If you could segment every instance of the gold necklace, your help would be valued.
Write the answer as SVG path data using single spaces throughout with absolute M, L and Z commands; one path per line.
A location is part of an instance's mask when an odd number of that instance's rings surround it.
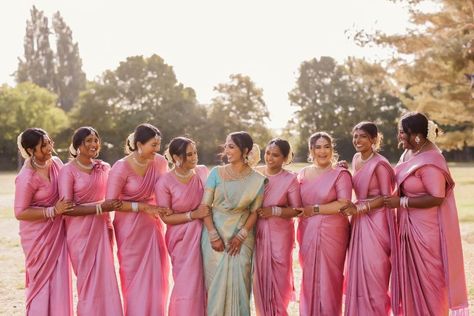
M 229 177 L 232 179 L 237 180 L 241 180 L 248 176 L 251 172 L 252 170 L 250 167 L 247 172 L 243 171 L 245 172 L 236 173 L 229 164 L 228 166 L 224 167 L 224 169 Z
M 360 161 L 363 165 L 364 164 L 368 161 L 374 156 L 374 152 L 372 152 L 367 159 L 363 159 L 362 156 L 362 152 L 360 155 Z
M 90 165 L 85 165 L 80 162 L 78 158 L 75 158 L 76 163 L 81 167 L 84 169 L 88 170 L 92 170 L 93 166 L 93 163 L 88 164 Z
M 428 140 L 425 140 L 425 141 L 421 147 L 416 151 L 411 154 L 413 155 L 417 155 L 424 147 L 428 142 Z
M 281 168 L 277 173 L 273 174 L 269 174 L 267 171 L 267 167 L 265 167 L 264 171 L 264 175 L 270 177 L 272 177 L 280 175 L 283 171 L 285 169 Z
M 175 167 L 173 170 L 175 175 L 180 178 L 185 179 L 192 175 L 194 175 L 194 169 L 190 169 L 186 174 L 182 174 L 177 171 Z

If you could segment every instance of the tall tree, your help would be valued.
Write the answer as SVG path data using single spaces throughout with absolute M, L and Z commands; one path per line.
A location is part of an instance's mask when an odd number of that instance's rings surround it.
M 73 42 L 71 30 L 58 11 L 53 16 L 52 24 L 56 35 L 56 82 L 55 91 L 59 97 L 59 104 L 65 111 L 69 111 L 77 100 L 80 91 L 84 90 L 86 82 L 86 78 L 85 74 L 82 70 L 82 61 L 79 54 L 78 44 Z
M 57 96 L 47 90 L 29 82 L 19 84 L 13 88 L 6 85 L 0 86 L 0 164 L 4 167 L 11 168 L 15 166 L 14 161 L 17 156 L 16 138 L 21 131 L 29 127 L 39 127 L 48 131 L 50 135 L 55 136 L 68 126 L 68 119 L 64 111 L 56 106 Z
M 212 99 L 210 110 L 210 118 L 211 124 L 215 131 L 213 134 L 219 138 L 217 141 L 223 142 L 222 136 L 234 131 L 244 130 L 250 133 L 259 146 L 263 146 L 270 139 L 270 132 L 266 126 L 266 122 L 269 118 L 269 112 L 263 98 L 263 89 L 257 87 L 250 77 L 240 74 L 231 74 L 229 82 L 219 84 L 213 89 L 219 94 Z
M 16 79 L 18 83 L 26 81 L 30 81 L 51 91 L 55 90 L 55 73 L 54 54 L 49 41 L 50 30 L 48 24 L 48 18 L 44 16 L 43 11 L 39 11 L 34 5 L 31 11 L 31 20 L 27 20 L 26 33 L 24 43 L 24 59 L 19 59 L 18 69 L 16 73 Z
M 387 71 L 394 88 L 398 95 L 410 110 L 418 110 L 426 113 L 433 119 L 444 126 L 446 133 L 439 144 L 446 149 L 460 149 L 466 146 L 474 146 L 474 104 L 471 94 L 471 87 L 464 74 L 474 74 L 474 27 L 473 22 L 474 4 L 472 0 L 463 1 L 455 0 L 398 0 L 406 5 L 409 10 L 411 25 L 404 34 L 386 34 L 379 31 L 374 34 L 358 33 L 356 40 L 363 45 L 369 43 L 374 43 L 378 45 L 393 48 L 396 53 L 387 63 Z
M 307 150 L 307 139 L 315 131 L 325 131 L 331 134 L 336 140 L 338 152 L 345 159 L 351 159 L 354 152 L 350 132 L 353 126 L 362 120 L 369 120 L 377 123 L 382 131 L 386 133 L 388 143 L 384 150 L 386 155 L 392 159 L 395 155 L 394 137 L 396 129 L 396 119 L 401 111 L 402 105 L 399 99 L 378 88 L 377 83 L 366 80 L 358 70 L 368 66 L 364 61 L 352 59 L 341 65 L 337 64 L 333 58 L 323 56 L 319 60 L 315 58 L 301 64 L 295 88 L 289 94 L 291 105 L 299 107 L 290 127 L 300 135 L 298 153 L 299 157 L 305 157 Z

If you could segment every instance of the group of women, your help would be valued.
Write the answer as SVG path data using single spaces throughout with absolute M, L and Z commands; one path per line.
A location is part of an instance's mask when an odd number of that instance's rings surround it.
M 20 236 L 26 259 L 26 315 L 72 315 L 71 265 L 77 278 L 77 315 L 250 315 L 250 294 L 253 293 L 257 315 L 288 315 L 288 304 L 295 296 L 292 263 L 296 217 L 302 279 L 300 287 L 300 315 L 341 315 L 361 315 L 468 315 L 468 308 L 459 227 L 453 193 L 454 184 L 443 156 L 432 140 L 435 129 L 423 114 L 412 112 L 403 116 L 399 122 L 398 139 L 405 150 L 394 170 L 378 150 L 381 138 L 374 123 L 360 122 L 352 130 L 353 143 L 357 152 L 352 162 L 352 175 L 343 163 L 338 163 L 333 138 L 323 131 L 312 134 L 308 141 L 310 164 L 296 174 L 283 168 L 293 159 L 290 143 L 280 138 L 271 140 L 264 149 L 265 165 L 259 167 L 260 150 L 247 132 L 237 132 L 227 135 L 222 156 L 227 162 L 210 170 L 199 164 L 196 143 L 187 137 L 176 137 L 169 144 L 164 157 L 158 154 L 161 144 L 161 131 L 149 124 L 140 124 L 126 140 L 126 155 L 112 166 L 98 159 L 101 143 L 100 135 L 93 127 L 81 127 L 74 132 L 70 148 L 71 159 L 65 165 L 54 155 L 53 142 L 43 129 L 29 128 L 18 136 L 18 147 L 26 162 L 16 179 L 15 213 L 20 222 Z M 120 290 L 115 273 L 113 246 L 116 240 L 120 279 Z M 169 289 L 169 260 L 172 268 L 173 288 Z

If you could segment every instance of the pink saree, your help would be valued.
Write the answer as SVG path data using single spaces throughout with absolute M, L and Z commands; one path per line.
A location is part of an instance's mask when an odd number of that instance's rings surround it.
M 396 176 L 399 192 L 408 197 L 414 197 L 428 195 L 445 198 L 440 206 L 422 209 L 412 208 L 399 208 L 401 302 L 404 315 L 469 315 L 468 303 L 459 225 L 453 191 L 454 183 L 444 158 L 437 150 L 430 150 L 416 155 L 406 162 L 400 162 L 395 169 Z
M 202 224 L 201 220 L 194 220 L 190 222 L 177 225 L 167 225 L 166 237 L 166 242 L 169 254 L 171 258 L 174 283 L 169 305 L 169 315 L 173 316 L 190 315 L 202 316 L 206 315 L 205 302 L 205 289 L 202 258 L 200 246 L 202 228 Z M 204 166 L 196 166 L 196 173 L 187 184 L 180 183 L 172 171 L 165 174 L 158 181 L 155 192 L 158 206 L 169 208 L 178 213 L 188 212 L 197 208 L 201 202 L 208 173 L 208 169 Z
M 104 212 L 102 215 L 70 216 L 65 216 L 68 251 L 77 280 L 78 301 L 77 310 L 78 315 L 90 316 L 95 315 L 99 316 L 106 315 L 122 315 L 122 308 L 118 288 L 114 265 L 112 249 L 113 234 L 109 214 Z M 108 174 L 111 166 L 97 159 L 90 174 L 80 171 L 73 162 L 69 162 L 61 170 L 59 176 L 59 190 L 60 196 L 77 204 L 95 204 L 104 199 Z
M 299 223 L 297 235 L 300 247 L 299 258 L 303 272 L 300 297 L 300 315 L 305 316 L 334 315 L 341 315 L 342 305 L 342 294 L 344 265 L 349 238 L 349 220 L 341 214 L 319 215 L 301 219 Z M 350 173 L 346 169 L 338 168 L 329 170 L 314 179 L 309 180 L 305 178 L 305 167 L 298 176 L 301 187 L 302 206 L 308 206 L 319 204 L 325 204 L 340 199 L 351 199 L 352 185 Z
M 124 305 L 124 312 L 125 316 L 156 315 L 165 315 L 168 295 L 168 279 L 169 267 L 163 235 L 163 229 L 161 220 L 143 212 L 115 212 L 114 225 L 117 242 L 121 283 Z M 126 160 L 122 159 L 116 162 L 110 171 L 107 189 L 106 199 L 119 199 L 131 202 L 141 202 L 155 204 L 154 189 L 157 179 L 167 171 L 167 161 L 160 155 L 156 155 L 154 161 L 150 163 L 143 177 L 136 174 Z
M 69 259 L 68 258 L 64 222 L 62 216 L 57 216 L 53 219 L 47 219 L 35 221 L 20 221 L 20 234 L 21 242 L 25 256 L 26 292 L 26 315 L 37 316 L 60 316 L 73 314 L 72 305 L 71 276 Z M 54 206 L 59 198 L 58 189 L 58 176 L 62 163 L 59 158 L 53 157 L 49 172 L 50 181 L 40 176 L 32 169 L 23 166 L 15 181 L 15 195 L 14 208 L 17 215 L 29 208 L 41 208 Z
M 292 251 L 294 246 L 295 232 L 293 219 L 277 217 L 271 217 L 267 219 L 258 218 L 256 229 L 256 243 L 254 267 L 254 296 L 257 315 L 279 316 L 288 315 L 287 309 L 290 301 L 294 296 L 294 288 L 292 266 Z M 284 169 L 280 174 L 273 176 L 268 176 L 269 181 L 265 187 L 263 207 L 279 206 L 284 207 L 301 207 L 301 200 L 297 175 Z
M 354 214 L 351 219 L 351 236 L 347 261 L 345 315 L 363 316 L 368 315 L 389 315 L 393 305 L 394 315 L 398 315 L 399 297 L 397 266 L 397 242 L 395 214 L 393 210 L 383 207 L 366 214 Z M 356 196 L 359 201 L 378 196 L 390 196 L 393 191 L 395 182 L 393 169 L 387 160 L 378 153 L 353 175 L 353 185 Z M 391 283 L 392 305 L 389 294 L 390 275 Z

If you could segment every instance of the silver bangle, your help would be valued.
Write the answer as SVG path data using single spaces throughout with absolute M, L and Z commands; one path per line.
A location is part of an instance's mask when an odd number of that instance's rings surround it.
M 133 212 L 137 212 L 139 211 L 139 207 L 138 202 L 131 202 L 131 207 Z
M 208 235 L 211 242 L 219 240 L 220 238 L 219 234 L 218 234 L 217 230 L 213 229 L 215 230 L 208 231 Z
M 100 204 L 96 204 L 96 213 L 97 215 L 101 215 L 103 212 L 101 204 L 99 203 Z
M 242 227 L 239 231 L 237 235 L 237 238 L 242 241 L 243 241 L 247 238 L 248 234 L 248 232 L 246 228 L 244 227 Z
M 186 214 L 186 216 L 189 222 L 193 220 L 193 218 L 191 216 L 192 211 L 188 211 Z
M 281 216 L 282 212 L 282 208 L 278 206 L 272 206 L 272 216 Z

